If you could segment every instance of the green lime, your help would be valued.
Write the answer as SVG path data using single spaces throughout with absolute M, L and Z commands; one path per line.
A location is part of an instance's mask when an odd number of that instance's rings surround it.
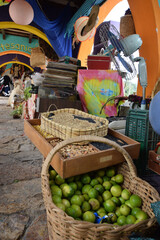
M 137 195 L 136 194 L 132 194 L 129 200 L 130 200 L 130 203 L 133 208 L 137 207 L 141 207 L 142 203 L 142 199 Z
M 104 187 L 100 184 L 98 184 L 94 186 L 94 190 L 95 189 L 100 193 L 98 194 L 102 194 L 104 191 Z
M 120 207 L 116 207 L 115 213 L 117 217 L 121 216 Z
M 76 210 L 71 207 L 68 207 L 65 211 L 68 215 L 74 218 L 76 218 Z
M 68 186 L 68 184 L 66 183 L 64 183 L 59 186 L 61 189 L 62 190 L 64 186 Z
M 107 200 L 103 203 L 104 207 L 107 212 L 114 212 L 116 208 L 116 204 L 110 199 Z
M 96 218 L 93 212 L 89 211 L 85 211 L 87 212 L 83 213 L 83 220 L 85 221 L 94 223 Z
M 122 198 L 126 200 L 130 200 L 129 199 L 131 195 L 131 192 L 127 189 L 123 189 L 121 195 Z
M 91 179 L 89 175 L 87 174 L 85 174 L 81 176 L 81 182 L 84 184 L 89 184 L 91 181 Z
M 133 208 L 130 202 L 130 200 L 126 200 L 125 203 L 125 204 L 131 208 L 132 209 Z
M 62 192 L 63 196 L 67 198 L 70 197 L 72 197 L 74 194 L 74 190 L 71 186 L 67 185 L 63 187 Z
M 84 212 L 89 211 L 91 209 L 91 205 L 86 201 L 83 202 L 81 208 L 83 213 Z
M 116 222 L 117 221 L 117 217 L 115 213 L 111 212 L 109 213 L 108 214 L 108 215 L 112 223 Z
M 142 210 L 137 212 L 135 217 L 140 221 L 142 221 L 148 219 L 148 214 Z
M 74 182 L 70 182 L 68 185 L 72 187 L 74 190 L 75 192 L 77 189 L 77 184 Z
M 65 206 L 62 202 L 58 202 L 57 204 L 56 202 L 56 206 L 62 210 L 65 211 Z
M 87 193 L 85 193 L 84 195 L 83 193 L 84 200 L 89 201 L 89 197 Z
M 97 198 L 98 196 L 98 191 L 96 189 L 92 188 L 91 188 L 88 193 L 88 195 L 90 199 L 93 198 Z
M 126 217 L 124 216 L 119 216 L 117 220 L 118 225 L 122 226 L 126 224 Z
M 121 204 L 125 204 L 125 200 L 121 197 L 119 197 L 119 201 L 120 199 Z
M 113 186 L 112 186 L 110 190 L 113 196 L 118 197 L 120 197 L 121 196 L 122 188 L 120 185 L 115 185 Z
M 76 181 L 78 191 L 79 190 L 81 190 L 83 186 L 83 185 L 80 181 Z
M 65 182 L 65 178 L 64 180 L 59 174 L 55 177 L 55 183 L 58 185 L 60 185 L 64 183 Z
M 93 198 L 89 200 L 89 204 L 91 205 L 93 211 L 95 211 L 99 209 L 100 208 L 100 204 L 98 200 L 94 198 Z
M 101 212 L 98 214 L 101 218 L 105 216 L 107 214 L 105 212 Z
M 72 207 L 70 208 L 73 208 L 75 210 L 76 218 L 77 218 L 81 217 L 82 213 L 82 211 L 79 205 L 74 204 L 70 206 Z
M 136 221 L 136 217 L 132 215 L 128 215 L 126 218 L 126 223 L 129 224 L 134 224 Z
M 103 182 L 111 180 L 110 179 L 110 178 L 106 176 L 103 177 Z
M 115 180 L 114 181 L 119 184 L 122 184 L 124 182 L 124 178 L 122 174 L 118 174 L 116 175 L 115 176 Z
M 141 208 L 135 207 L 137 208 L 132 208 L 131 213 L 131 215 L 135 216 L 136 218 L 136 216 L 139 211 L 141 211 Z
M 96 178 L 101 185 L 103 183 L 103 179 L 100 177 L 96 177 Z
M 81 206 L 82 202 L 82 201 L 79 195 L 73 195 L 71 198 L 70 202 L 72 203 L 70 204 L 75 204 Z
M 106 176 L 111 178 L 112 177 L 116 174 L 116 172 L 114 167 L 110 167 L 106 169 Z
M 98 169 L 97 174 L 100 178 L 101 177 L 105 176 L 105 170 L 101 170 L 103 169 L 99 170 Z
M 88 193 L 91 188 L 93 187 L 88 184 L 85 185 L 82 187 L 82 192 L 83 194 Z
M 111 190 L 109 189 L 113 186 L 112 185 L 110 181 L 105 181 L 104 183 L 103 181 L 103 186 L 105 189 L 106 190 Z
M 120 199 L 116 197 L 112 197 L 111 200 L 117 205 L 115 206 L 120 206 L 121 204 L 120 200 L 118 200 Z
M 52 186 L 51 187 L 51 194 L 53 195 L 57 195 L 61 197 L 62 197 L 62 191 L 58 186 L 54 185 Z
M 104 208 L 102 207 L 100 207 L 97 211 L 98 216 L 100 212 L 101 214 L 102 212 L 106 214 L 106 212 Z
M 55 178 L 57 174 L 58 173 L 54 170 L 50 170 L 49 175 L 49 179 L 55 179 Z
M 49 180 L 49 185 L 51 186 L 55 184 L 54 180 L 52 179 L 53 180 Z
M 113 185 L 117 185 L 117 183 L 115 181 L 111 180 L 110 179 L 110 183 Z
M 91 180 L 90 185 L 93 187 L 98 184 L 99 184 L 99 181 L 98 180 L 94 178 L 94 179 Z
M 108 190 L 107 190 L 103 192 L 102 196 L 104 201 L 105 201 L 112 198 L 112 195 L 110 191 Z
M 62 201 L 62 200 L 60 196 L 56 195 L 54 195 L 53 197 L 52 195 L 52 200 L 55 204 L 63 202 Z
M 65 199 L 62 199 L 62 202 L 65 207 L 65 209 L 69 207 L 70 207 L 70 203 L 69 200 Z
M 97 200 L 98 200 L 100 204 L 102 204 L 104 200 L 103 199 L 101 195 L 98 195 Z
M 127 216 L 130 214 L 131 210 L 131 208 L 125 204 L 122 204 L 120 207 L 121 216 L 122 215 Z
M 82 202 L 82 204 L 85 200 L 84 196 L 82 194 L 80 195 L 79 196 Z

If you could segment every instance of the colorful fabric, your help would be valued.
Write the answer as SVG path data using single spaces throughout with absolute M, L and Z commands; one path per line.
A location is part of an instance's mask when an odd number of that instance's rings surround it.
M 0 6 L 8 5 L 11 1 L 12 0 L 3 0 L 5 1 L 1 0 L 0 1 Z
M 71 10 L 68 4 L 64 9 L 63 9 L 61 14 L 60 15 L 56 20 L 50 21 L 49 21 L 43 13 L 38 5 L 36 0 L 26 0 L 32 7 L 34 11 L 34 18 L 33 20 L 37 25 L 41 27 L 46 35 L 52 46 L 55 51 L 59 57 L 68 56 L 72 57 L 72 41 L 71 37 L 65 38 L 64 36 L 66 29 L 67 22 L 68 22 L 71 17 Z
M 23 108 L 23 118 L 26 119 L 34 119 L 35 117 L 36 101 L 38 95 L 36 94 L 32 94 L 32 96 L 26 101 L 25 102 Z
M 117 116 L 117 108 L 113 100 L 107 103 L 107 104 L 103 109 L 101 115 L 100 112 L 102 107 L 108 99 L 109 98 L 115 96 L 123 96 L 123 88 L 122 79 L 120 75 L 119 75 L 117 71 L 109 70 L 79 70 L 78 75 L 77 91 L 78 91 L 84 110 L 85 111 L 93 115 L 104 117 Z

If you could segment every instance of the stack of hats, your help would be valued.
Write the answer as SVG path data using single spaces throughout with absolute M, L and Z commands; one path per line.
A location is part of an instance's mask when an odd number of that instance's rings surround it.
M 44 74 L 44 79 L 42 85 L 42 86 L 46 87 L 55 88 L 64 87 L 68 88 L 72 88 L 72 89 L 76 86 L 77 82 L 77 77 L 78 65 L 72 64 L 61 61 L 59 62 L 50 62 L 48 63 L 46 72 Z

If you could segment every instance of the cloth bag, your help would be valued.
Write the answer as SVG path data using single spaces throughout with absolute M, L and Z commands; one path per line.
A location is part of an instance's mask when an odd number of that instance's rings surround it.
M 32 48 L 31 50 L 30 65 L 33 67 L 38 67 L 44 65 L 45 65 L 45 59 L 46 61 L 45 56 L 43 49 L 40 47 L 34 47 L 36 48 Z

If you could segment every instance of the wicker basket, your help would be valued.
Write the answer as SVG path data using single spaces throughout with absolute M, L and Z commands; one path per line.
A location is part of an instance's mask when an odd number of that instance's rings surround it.
M 153 202 L 159 201 L 159 194 L 151 185 L 137 177 L 136 170 L 131 158 L 127 152 L 119 145 L 114 142 L 104 138 L 95 136 L 81 136 L 70 139 L 65 140 L 58 144 L 51 151 L 48 155 L 42 166 L 41 178 L 42 182 L 42 192 L 47 214 L 47 221 L 49 236 L 50 240 L 103 240 L 116 240 L 125 239 L 125 237 L 135 231 L 141 230 L 139 231 L 145 230 L 153 225 L 156 221 L 155 216 L 151 209 L 150 204 Z M 51 160 L 54 154 L 58 151 L 63 147 L 69 144 L 83 141 L 95 141 L 105 143 L 113 147 L 118 151 L 123 154 L 126 161 L 118 166 L 118 172 L 124 174 L 124 182 L 123 187 L 128 188 L 132 193 L 137 194 L 142 198 L 143 202 L 142 209 L 146 211 L 150 218 L 142 221 L 136 224 L 126 225 L 122 226 L 118 226 L 109 224 L 97 224 L 81 221 L 75 220 L 60 209 L 52 202 L 52 198 L 50 190 L 49 181 L 49 176 L 48 172 Z
M 104 118 L 98 117 L 73 108 L 64 108 L 66 109 L 61 109 L 53 111 L 47 112 L 41 114 L 41 128 L 46 131 L 46 132 L 64 140 L 65 139 L 71 138 L 76 136 L 85 135 L 89 135 L 106 136 L 108 132 L 108 120 Z M 58 123 L 52 120 L 48 119 L 49 114 L 55 114 L 53 115 L 59 114 L 63 114 L 62 116 L 69 114 L 68 116 L 76 116 L 81 117 L 82 121 L 84 125 L 84 123 L 85 119 L 89 119 L 93 121 L 99 122 L 99 126 L 85 127 L 78 128 L 79 124 L 79 122 L 77 122 L 77 126 L 73 128 L 71 122 L 69 127 Z M 77 121 L 81 121 L 81 120 L 77 120 Z

